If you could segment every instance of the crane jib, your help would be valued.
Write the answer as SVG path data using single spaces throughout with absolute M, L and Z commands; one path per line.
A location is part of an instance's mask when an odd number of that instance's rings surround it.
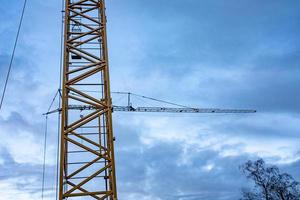
M 228 109 L 208 108 L 182 108 L 162 107 L 142 107 L 122 106 L 112 106 L 113 111 L 128 112 L 156 112 L 177 113 L 254 113 L 258 112 L 256 110 L 248 109 Z M 87 110 L 93 110 L 97 108 L 93 106 L 79 105 L 69 105 L 69 109 L 74 110 L 82 110 L 80 111 Z

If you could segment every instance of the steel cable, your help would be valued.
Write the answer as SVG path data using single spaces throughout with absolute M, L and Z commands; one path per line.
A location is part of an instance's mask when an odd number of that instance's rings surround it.
M 44 198 L 45 182 L 46 166 L 46 159 L 47 147 L 47 143 L 48 127 L 48 115 L 45 115 L 45 126 L 44 137 L 43 154 L 43 163 L 42 178 L 42 182 L 41 195 L 41 199 L 43 200 Z M 51 102 L 47 112 L 49 112 L 54 104 L 55 101 L 59 93 L 59 89 L 55 94 L 55 95 Z
M 43 156 L 43 164 L 42 177 L 42 181 L 41 198 L 43 200 L 44 198 L 45 182 L 45 173 L 46 163 L 46 159 L 47 143 L 48 127 L 48 117 L 46 114 L 45 123 L 44 139 Z
M 1 111 L 4 99 L 6 92 L 9 79 L 13 62 L 16 49 L 20 33 L 21 28 L 22 26 L 25 10 L 27 4 L 27 0 L 24 0 L 23 9 L 22 7 L 22 12 L 20 20 L 18 27 L 18 29 L 14 45 L 9 66 L 3 90 L 0 103 L 0 111 Z

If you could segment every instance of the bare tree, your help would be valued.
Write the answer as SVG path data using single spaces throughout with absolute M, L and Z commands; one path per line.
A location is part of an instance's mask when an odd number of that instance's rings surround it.
M 300 200 L 300 186 L 299 182 L 295 181 L 292 176 L 286 173 L 280 173 L 279 169 L 275 166 L 271 166 L 267 167 L 262 158 L 256 161 L 249 161 L 242 165 L 241 169 L 248 179 L 254 180 L 255 188 L 251 191 L 243 190 L 242 192 L 243 196 L 240 200 Z

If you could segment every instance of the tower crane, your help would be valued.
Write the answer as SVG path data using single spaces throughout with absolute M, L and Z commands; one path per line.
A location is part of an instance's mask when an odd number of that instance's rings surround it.
M 145 112 L 199 113 L 252 113 L 256 110 L 218 109 L 192 108 L 186 107 L 134 107 L 129 100 L 127 106 L 116 106 L 112 105 L 110 86 L 106 23 L 107 23 L 105 11 L 105 0 L 65 0 L 64 23 L 64 44 L 62 78 L 62 88 L 61 95 L 62 103 L 60 108 L 47 114 L 58 111 L 61 113 L 60 146 L 59 185 L 58 196 L 59 200 L 80 198 L 81 199 L 118 200 L 117 192 L 115 159 L 114 152 L 114 140 L 112 120 L 112 111 Z M 97 92 L 90 93 L 86 90 L 92 90 Z M 84 114 L 76 115 L 79 112 Z M 131 94 L 127 95 L 130 99 Z

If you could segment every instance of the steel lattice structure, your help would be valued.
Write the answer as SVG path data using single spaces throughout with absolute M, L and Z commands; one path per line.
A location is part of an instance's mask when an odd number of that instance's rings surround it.
M 59 200 L 68 199 L 73 199 L 78 196 L 81 199 L 86 199 L 117 200 L 114 152 L 114 140 L 112 126 L 112 105 L 110 93 L 110 84 L 109 77 L 106 26 L 105 4 L 104 0 L 65 0 L 64 35 L 64 57 L 63 74 L 62 97 L 61 137 L 60 154 L 60 169 Z M 88 106 L 93 106 L 94 110 L 89 110 L 82 112 L 69 109 L 69 104 L 78 104 Z M 100 91 L 97 93 L 90 93 L 86 91 L 89 89 Z

